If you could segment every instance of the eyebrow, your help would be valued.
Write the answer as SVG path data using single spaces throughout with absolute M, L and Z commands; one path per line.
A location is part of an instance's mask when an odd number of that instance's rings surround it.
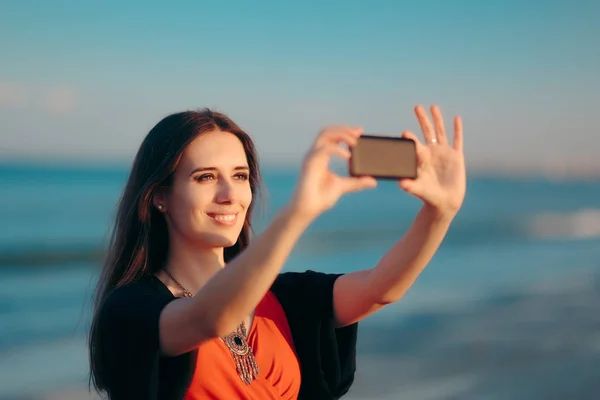
M 195 168 L 190 174 L 190 176 L 196 173 L 200 172 L 213 171 L 217 171 L 217 167 L 198 167 L 200 168 Z M 233 171 L 249 171 L 249 167 L 247 166 L 236 166 Z

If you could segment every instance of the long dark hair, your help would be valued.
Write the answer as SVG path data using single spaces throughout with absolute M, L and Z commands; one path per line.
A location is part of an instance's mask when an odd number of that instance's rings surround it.
M 249 167 L 249 182 L 252 192 L 253 200 L 249 208 L 240 234 L 235 244 L 231 247 L 224 249 L 224 259 L 227 263 L 248 246 L 251 230 L 251 221 L 254 205 L 262 187 L 257 154 L 253 141 L 240 127 L 224 114 L 207 109 L 196 111 L 188 111 L 172 114 L 161 120 L 145 137 L 135 157 L 128 180 L 118 206 L 115 222 L 95 294 L 94 311 L 89 337 L 90 379 L 98 393 L 105 389 L 105 380 L 99 350 L 99 329 L 98 322 L 99 310 L 104 300 L 113 289 L 133 282 L 160 270 L 166 261 L 169 248 L 168 232 L 165 218 L 153 205 L 152 199 L 156 191 L 170 186 L 183 152 L 190 142 L 203 133 L 218 130 L 234 134 L 243 144 Z

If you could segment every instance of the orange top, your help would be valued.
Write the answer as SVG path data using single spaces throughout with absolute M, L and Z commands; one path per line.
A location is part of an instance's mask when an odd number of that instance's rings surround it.
M 242 399 L 255 400 L 286 400 L 297 399 L 301 382 L 300 367 L 296 355 L 290 330 L 285 314 L 275 295 L 269 291 L 258 305 L 248 334 L 248 342 L 254 354 L 259 370 L 258 376 L 249 386 L 240 379 L 230 351 L 224 342 L 218 338 L 203 343 L 198 349 L 196 367 L 192 382 L 184 400 L 212 399 L 217 400 Z

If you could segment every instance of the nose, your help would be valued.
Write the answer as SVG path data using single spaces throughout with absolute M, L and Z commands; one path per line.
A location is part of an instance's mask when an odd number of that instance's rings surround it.
M 235 202 L 235 191 L 234 182 L 228 179 L 220 179 L 219 182 L 218 189 L 216 195 L 216 202 L 220 204 L 230 204 Z

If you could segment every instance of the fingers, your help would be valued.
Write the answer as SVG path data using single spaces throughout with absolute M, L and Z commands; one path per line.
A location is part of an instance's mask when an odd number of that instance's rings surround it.
M 456 116 L 454 119 L 454 132 L 453 147 L 457 150 L 461 152 L 463 151 L 463 129 L 462 120 L 460 116 Z
M 304 159 L 304 166 L 316 165 L 320 168 L 326 168 L 329 162 L 330 156 L 335 155 L 347 160 L 351 155 L 348 150 L 340 146 L 341 143 L 345 143 L 350 147 L 356 145 L 358 139 L 363 132 L 363 128 L 354 128 L 346 126 L 340 126 L 336 127 L 331 127 L 323 129 L 317 137 L 311 149 L 306 155 Z
M 424 108 L 420 105 L 415 107 L 415 113 L 423 134 L 426 143 L 429 144 L 436 142 L 437 140 L 436 132 L 435 131 Z
M 350 151 L 342 147 L 335 143 L 327 143 L 315 148 L 307 154 L 304 163 L 304 168 L 313 169 L 313 168 L 322 169 L 327 169 L 331 156 L 334 155 L 344 159 L 349 159 L 351 155 Z
M 435 130 L 439 144 L 444 145 L 448 144 L 447 136 L 446 135 L 444 123 L 442 115 L 438 106 L 434 105 L 431 108 L 431 112 L 434 122 Z
M 375 188 L 377 186 L 377 182 L 375 178 L 367 176 L 362 177 L 349 177 L 339 178 L 342 179 L 343 192 L 345 193 L 356 192 L 371 188 Z
M 363 132 L 363 129 L 359 127 L 337 126 L 335 127 L 330 127 L 323 129 L 317 137 L 315 141 L 314 147 L 320 147 L 329 144 L 336 144 L 343 142 L 350 146 L 354 146 L 357 142 L 358 139 Z
M 421 128 L 427 145 L 433 144 L 448 145 L 448 139 L 446 134 L 444 121 L 439 107 L 436 105 L 431 106 L 430 110 L 433 118 L 434 124 L 432 125 L 424 108 L 420 105 L 415 107 L 415 113 Z M 458 115 L 454 120 L 454 130 L 453 147 L 457 150 L 462 151 L 463 147 L 463 131 L 461 118 Z
M 330 156 L 335 155 L 343 159 L 348 159 L 352 156 L 349 150 L 339 146 L 339 145 L 332 143 L 327 143 L 315 151 L 315 155 L 319 154 L 318 155 L 329 158 Z

